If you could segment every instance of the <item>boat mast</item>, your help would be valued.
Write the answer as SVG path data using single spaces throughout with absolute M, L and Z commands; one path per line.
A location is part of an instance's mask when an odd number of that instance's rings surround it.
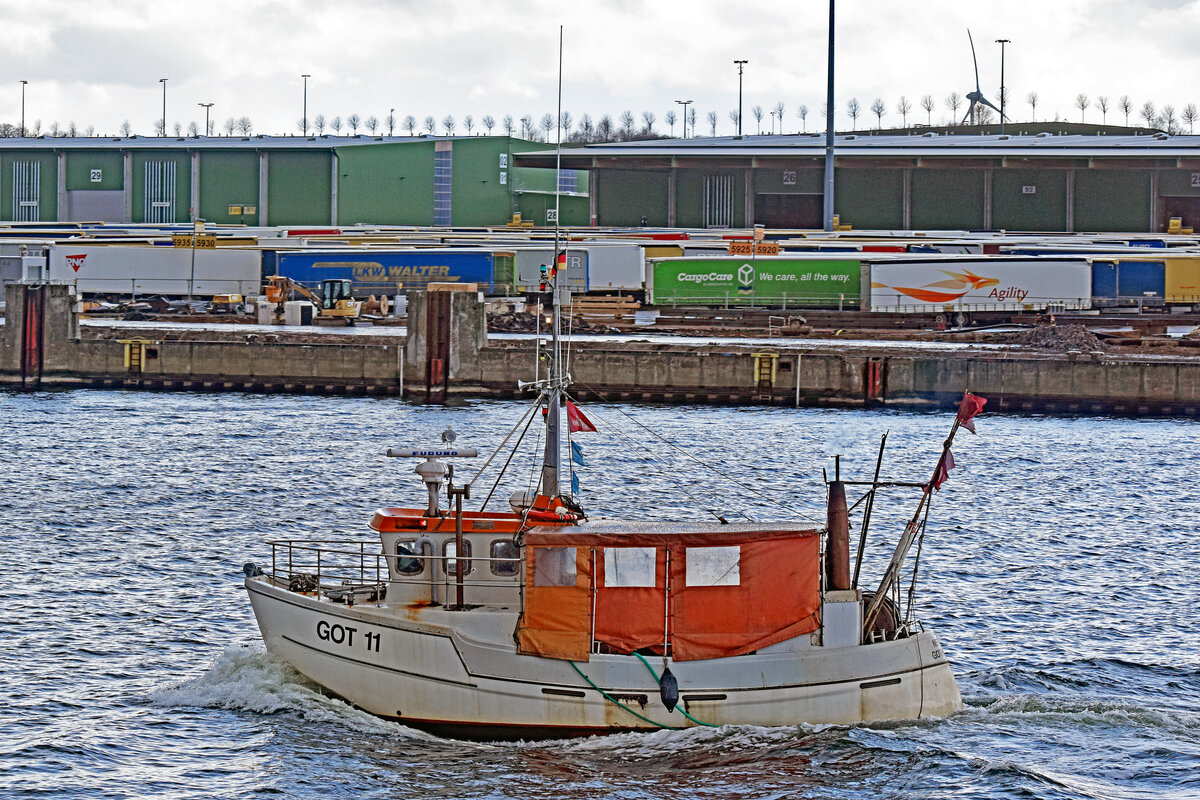
M 556 146 L 555 226 L 554 237 L 554 259 L 551 270 L 551 305 L 553 314 L 552 331 L 552 348 L 550 374 L 547 386 L 548 403 L 546 443 L 542 476 L 542 492 L 546 497 L 559 497 L 560 423 L 562 394 L 564 387 L 560 337 L 561 325 L 561 304 L 558 269 L 560 240 L 559 217 L 561 161 L 561 119 L 563 28 L 560 24 Z

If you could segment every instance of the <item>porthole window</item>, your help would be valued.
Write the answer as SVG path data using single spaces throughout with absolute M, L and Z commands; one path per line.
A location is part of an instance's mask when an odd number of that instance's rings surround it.
M 444 571 L 447 576 L 456 576 L 457 564 L 457 547 L 456 542 L 452 540 L 447 540 L 443 546 L 443 554 L 445 558 L 444 565 Z M 471 543 L 468 539 L 463 541 L 463 574 L 466 575 L 472 573 L 471 559 Z
M 490 557 L 495 560 L 490 561 L 490 568 L 493 575 L 505 577 L 517 576 L 520 572 L 519 549 L 510 539 L 491 541 Z M 497 560 L 499 559 L 513 559 L 511 560 Z
M 396 548 L 395 570 L 398 574 L 407 575 L 413 575 L 420 574 L 424 569 L 423 559 L 420 558 L 420 546 L 414 541 L 397 541 Z

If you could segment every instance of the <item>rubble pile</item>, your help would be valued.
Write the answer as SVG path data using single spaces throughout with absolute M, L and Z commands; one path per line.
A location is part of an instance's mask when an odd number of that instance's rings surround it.
M 536 314 L 516 311 L 510 312 L 488 312 L 487 317 L 487 326 L 489 331 L 504 332 L 533 333 L 538 329 L 539 322 Z M 585 320 L 577 318 L 571 323 L 564 322 L 564 330 L 569 324 L 573 333 L 606 333 L 620 330 L 611 326 L 590 323 Z M 549 333 L 549 325 L 544 319 L 539 326 L 543 333 Z
M 1083 352 L 1102 351 L 1107 347 L 1083 325 L 1040 325 L 1031 329 L 1012 334 L 1007 337 L 1008 343 L 1042 349 L 1068 352 L 1072 350 Z

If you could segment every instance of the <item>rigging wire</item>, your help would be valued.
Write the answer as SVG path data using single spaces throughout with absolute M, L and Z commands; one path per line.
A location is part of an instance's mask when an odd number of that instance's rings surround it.
M 540 404 L 540 395 L 530 407 L 515 424 L 510 430 L 503 441 L 497 446 L 472 478 L 466 485 L 469 487 L 475 483 L 495 458 L 506 446 L 527 415 L 532 419 L 534 413 Z M 528 428 L 528 424 L 526 424 L 526 431 Z
M 652 429 L 646 426 L 631 415 L 612 404 L 606 404 L 618 413 L 624 416 L 631 422 L 681 455 L 710 471 L 741 489 L 793 514 L 824 525 L 826 520 L 815 516 L 811 513 L 797 509 L 749 486 L 741 483 L 731 476 L 724 473 L 712 466 L 697 458 L 685 449 L 679 447 Z M 581 386 L 599 397 L 599 393 L 586 384 L 579 382 Z M 637 444 L 651 453 L 643 444 Z M 740 514 L 750 519 L 745 513 Z M 710 509 L 703 509 L 712 513 Z
M 481 512 L 485 510 L 487 505 L 516 454 L 530 426 L 537 416 L 531 412 L 519 439 L 509 452 L 509 455 L 499 473 L 488 494 L 479 510 Z M 537 405 L 535 405 L 532 410 L 536 411 Z

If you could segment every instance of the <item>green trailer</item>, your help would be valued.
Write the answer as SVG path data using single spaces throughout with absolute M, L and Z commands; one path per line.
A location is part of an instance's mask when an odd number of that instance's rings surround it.
M 854 309 L 859 308 L 863 265 L 859 258 L 761 256 L 757 257 L 674 258 L 651 260 L 648 300 L 651 304 L 661 306 L 684 305 L 726 306 L 816 307 Z

